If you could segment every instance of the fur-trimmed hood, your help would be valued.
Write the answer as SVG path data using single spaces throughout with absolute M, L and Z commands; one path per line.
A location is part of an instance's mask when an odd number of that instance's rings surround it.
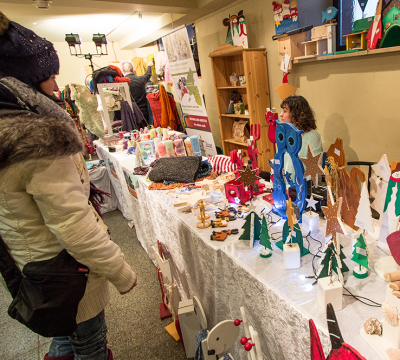
M 60 121 L 54 118 L 45 117 L 28 112 L 15 112 L 15 116 L 9 113 L 3 117 L 0 110 L 0 169 L 27 160 L 39 159 L 45 157 L 56 157 L 73 155 L 84 150 L 83 144 L 78 132 L 72 121 L 70 122 Z

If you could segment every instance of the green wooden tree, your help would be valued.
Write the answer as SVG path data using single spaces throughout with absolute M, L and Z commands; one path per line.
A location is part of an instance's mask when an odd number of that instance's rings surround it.
M 252 248 L 255 240 L 259 240 L 260 239 L 261 227 L 261 219 L 258 215 L 258 214 L 253 211 L 251 211 L 246 215 L 245 220 L 245 222 L 241 228 L 244 229 L 244 230 L 240 237 L 239 236 L 239 240 L 251 240 L 251 245 L 250 247 Z M 253 221 L 253 225 L 252 227 L 252 223 Z
M 304 248 L 302 232 L 299 225 L 297 222 L 294 226 L 293 232 L 290 231 L 290 228 L 288 224 L 288 220 L 286 220 L 283 226 L 282 235 L 282 239 L 284 239 L 280 241 L 275 243 L 276 246 L 282 250 L 283 250 L 283 246 L 285 242 L 290 242 L 290 236 L 292 239 L 292 243 L 296 243 L 298 244 L 300 249 L 301 255 L 302 256 L 309 254 L 309 250 L 305 247 Z
M 352 254 L 353 255 L 351 259 L 352 260 L 358 264 L 359 264 L 359 268 L 354 268 L 353 273 L 355 277 L 360 278 L 364 278 L 368 276 L 369 263 L 367 245 L 365 240 L 363 236 L 363 234 L 360 234 L 354 247 Z
M 316 275 L 317 279 L 327 277 L 332 277 L 333 273 L 336 273 L 340 282 L 344 285 L 344 281 L 342 273 L 342 263 L 340 258 L 336 251 L 335 246 L 331 239 L 326 245 L 323 251 L 324 255 L 321 259 L 321 263 Z
M 342 273 L 350 271 L 349 270 L 349 269 L 347 265 L 345 264 L 344 259 L 347 257 L 344 255 L 343 248 L 342 244 L 340 244 L 340 257 L 341 267 L 341 271 Z
M 260 250 L 260 256 L 266 258 L 271 256 L 273 250 L 271 241 L 269 233 L 268 225 L 265 216 L 263 216 L 261 229 L 260 240 L 259 244 L 265 247 L 264 248 Z

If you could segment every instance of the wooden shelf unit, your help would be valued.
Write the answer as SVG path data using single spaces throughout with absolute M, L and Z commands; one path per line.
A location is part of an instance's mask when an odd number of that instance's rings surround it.
M 274 145 L 268 140 L 268 125 L 265 119 L 266 108 L 270 106 L 270 98 L 266 54 L 265 48 L 249 49 L 243 49 L 243 47 L 223 44 L 216 50 L 209 54 L 211 60 L 220 126 L 221 136 L 224 154 L 228 156 L 232 150 L 245 147 L 247 148 L 247 144 L 236 142 L 232 139 L 232 127 L 235 120 L 242 119 L 249 119 L 249 125 L 254 124 L 261 124 L 261 134 L 260 138 L 257 142 L 257 146 L 259 154 L 258 159 L 259 167 L 264 171 L 270 171 L 268 159 L 274 159 Z M 225 114 L 227 108 L 229 103 L 229 99 L 232 91 L 236 91 L 240 94 L 245 105 L 248 105 L 249 115 L 245 115 Z M 230 86 L 229 77 L 233 72 L 239 75 L 245 75 L 246 86 Z

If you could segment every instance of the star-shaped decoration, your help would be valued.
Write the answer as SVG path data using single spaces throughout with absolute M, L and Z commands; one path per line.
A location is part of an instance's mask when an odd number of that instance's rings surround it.
M 294 212 L 294 210 L 292 206 L 292 202 L 290 198 L 286 201 L 287 205 L 286 208 L 286 212 L 288 219 L 288 224 L 291 230 L 292 231 L 293 231 L 295 223 Z
M 312 194 L 311 195 L 310 199 L 306 199 L 307 203 L 307 208 L 314 208 L 312 209 L 316 210 L 316 206 L 315 206 L 318 202 L 319 201 L 315 201 Z
M 341 219 L 340 212 L 342 204 L 342 198 L 340 197 L 338 201 L 334 202 L 332 192 L 330 187 L 328 185 L 328 205 L 326 208 L 325 206 L 321 207 L 326 218 L 327 222 L 325 236 L 331 235 L 334 240 L 336 237 L 336 233 L 346 234 L 346 229 L 345 231 L 344 225 Z M 335 248 L 340 250 L 340 244 L 335 243 Z
M 280 20 L 276 20 L 275 24 L 276 26 L 277 27 L 281 25 Z
M 289 183 L 290 185 L 291 179 L 291 173 L 286 172 L 284 175 L 284 176 L 286 179 L 287 183 Z
M 248 185 L 250 185 L 254 189 L 255 181 L 261 178 L 256 175 L 258 169 L 253 170 L 249 167 L 251 166 L 246 166 L 245 170 L 238 170 L 238 173 L 240 173 L 240 177 L 235 180 L 238 181 L 242 181 L 244 187 Z
M 323 168 L 319 165 L 321 158 L 323 154 L 322 152 L 319 154 L 315 156 L 311 147 L 310 142 L 308 145 L 308 153 L 307 158 L 300 158 L 304 165 L 305 165 L 304 178 L 306 178 L 309 174 L 311 177 L 315 188 L 316 187 L 318 186 L 318 175 L 320 174 L 324 175 L 324 171 Z

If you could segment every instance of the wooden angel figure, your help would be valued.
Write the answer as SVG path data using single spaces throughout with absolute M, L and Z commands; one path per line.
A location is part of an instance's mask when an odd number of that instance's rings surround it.
M 341 138 L 337 138 L 334 144 L 331 145 L 328 150 L 327 155 L 329 165 L 330 179 L 332 186 L 332 190 L 336 199 L 341 198 L 343 199 L 342 213 L 343 222 L 355 230 L 359 228 L 354 224 L 357 210 L 360 199 L 360 191 L 356 177 L 358 176 L 361 183 L 365 182 L 365 176 L 363 171 L 357 167 L 353 167 L 349 174 L 346 168 L 345 156 L 343 148 L 343 142 Z

